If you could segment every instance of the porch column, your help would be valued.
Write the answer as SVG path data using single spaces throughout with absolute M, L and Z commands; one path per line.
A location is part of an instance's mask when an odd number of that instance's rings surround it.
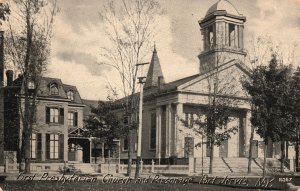
M 63 137 L 64 137 L 64 161 L 68 161 L 68 151 L 69 153 L 68 144 L 68 140 L 69 138 L 68 133 L 66 130 Z
M 172 136 L 171 127 L 171 123 L 172 115 L 171 117 L 172 111 L 172 109 L 171 104 L 167 104 L 166 107 L 166 157 L 170 157 L 171 153 L 171 134 Z
M 161 115 L 162 111 L 161 106 L 158 106 L 156 109 L 156 158 L 158 158 L 160 164 L 161 152 Z
M 102 144 L 102 161 L 105 162 L 104 151 L 104 143 L 100 143 Z
M 177 156 L 178 157 L 182 157 L 184 156 L 183 147 L 184 147 L 183 142 L 183 136 L 180 136 L 179 132 L 180 128 L 182 125 L 181 118 L 182 120 L 184 116 L 183 111 L 183 104 L 181 103 L 177 103 L 176 108 L 175 126 L 175 138 L 174 143 L 175 149 L 174 147 L 174 152 Z

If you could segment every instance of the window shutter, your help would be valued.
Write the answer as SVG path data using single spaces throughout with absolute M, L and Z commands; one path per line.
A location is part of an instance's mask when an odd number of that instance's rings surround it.
M 38 133 L 37 135 L 36 142 L 37 140 L 36 147 L 36 160 L 40 160 L 39 161 L 41 160 L 42 148 L 42 140 L 41 133 Z
M 64 108 L 60 108 L 59 112 L 60 110 L 59 115 L 59 122 L 60 124 L 64 124 Z
M 46 159 L 50 159 L 50 134 L 46 134 Z
M 74 118 L 73 121 L 74 119 L 73 124 L 74 126 L 78 126 L 78 113 L 76 113 L 78 112 L 74 113 Z
M 46 123 L 49 124 L 50 122 L 50 108 L 48 107 L 46 107 Z
M 64 160 L 64 134 L 60 134 L 59 137 L 59 158 L 62 160 Z

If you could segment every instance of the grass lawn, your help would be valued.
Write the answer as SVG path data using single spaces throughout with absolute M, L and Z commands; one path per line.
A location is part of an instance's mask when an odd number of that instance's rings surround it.
M 6 181 L 4 182 L 0 182 L 0 187 L 5 191 L 45 191 L 49 190 L 54 191 L 73 191 L 77 190 L 88 191 L 108 191 L 112 190 L 123 191 L 146 191 L 150 190 L 169 191 L 197 191 L 201 190 L 208 191 L 245 191 L 251 189 L 241 189 L 229 187 L 210 185 L 189 184 L 185 185 L 177 184 L 170 184 L 148 183 L 136 184 L 132 183 L 124 184 L 114 184 L 112 183 L 108 184 L 104 184 L 99 181 L 91 183 L 85 182 L 66 182 L 62 184 L 61 182 L 39 181 Z

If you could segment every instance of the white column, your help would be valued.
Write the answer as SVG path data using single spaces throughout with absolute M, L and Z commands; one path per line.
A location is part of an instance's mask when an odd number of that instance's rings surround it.
M 228 46 L 229 44 L 229 32 L 228 23 L 225 23 L 225 46 Z
M 244 48 L 244 33 L 243 35 L 244 26 L 240 26 L 240 48 Z
M 234 39 L 235 45 L 234 45 L 237 49 L 238 45 L 239 41 L 238 43 L 239 40 L 238 35 L 239 37 L 238 32 L 238 30 L 239 26 L 237 25 L 235 25 L 234 32 Z
M 161 155 L 161 106 L 158 106 L 156 109 L 156 159 L 157 157 L 160 161 Z
M 183 109 L 183 105 L 182 103 L 178 103 L 176 107 L 176 119 L 175 125 L 176 123 L 175 130 L 175 141 L 174 145 L 175 147 L 174 151 L 177 156 L 178 157 L 182 157 L 184 156 L 183 141 L 183 136 L 180 135 L 180 127 L 184 126 L 183 125 L 181 121 L 181 119 L 184 119 Z
M 212 41 L 213 45 L 212 47 L 215 48 L 216 44 L 217 44 L 217 40 L 216 35 L 217 37 L 217 32 L 216 23 L 214 23 L 213 26 L 213 43 Z
M 171 134 L 172 136 L 171 129 L 171 113 L 172 107 L 171 109 L 171 104 L 167 104 L 166 107 L 166 157 L 169 157 L 171 154 Z
M 250 117 L 251 119 L 251 114 L 250 109 L 248 112 L 247 110 L 245 117 L 245 121 L 244 125 L 245 125 L 244 129 L 245 143 L 245 149 L 244 154 L 245 152 L 245 157 L 249 157 L 250 142 L 251 130 L 251 124 Z

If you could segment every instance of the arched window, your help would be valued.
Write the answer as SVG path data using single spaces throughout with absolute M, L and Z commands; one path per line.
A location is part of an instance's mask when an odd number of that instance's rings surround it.
M 73 101 L 74 99 L 74 92 L 71 90 L 70 89 L 67 93 L 68 100 L 69 99 Z
M 50 91 L 51 95 L 58 95 L 59 94 L 58 85 L 56 83 L 52 83 L 50 86 Z

